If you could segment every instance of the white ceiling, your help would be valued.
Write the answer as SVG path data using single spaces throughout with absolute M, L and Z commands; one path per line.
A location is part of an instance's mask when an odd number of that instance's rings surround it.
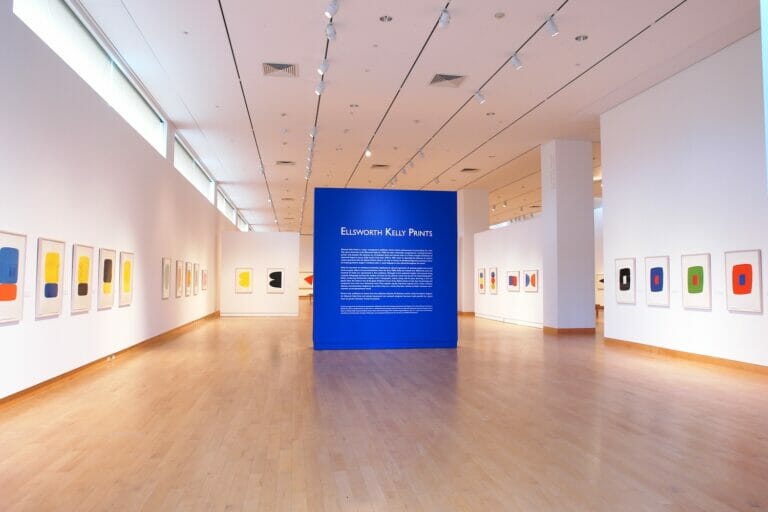
M 414 163 L 392 188 L 454 190 L 470 187 L 488 189 L 496 212 L 488 212 L 492 223 L 541 209 L 539 145 L 557 136 L 599 141 L 599 114 L 759 28 L 759 0 L 528 0 L 511 3 L 506 0 L 387 0 L 339 0 L 339 10 L 333 20 L 337 33 L 336 41 L 326 41 L 324 9 L 329 0 L 166 0 L 79 0 L 247 220 L 256 228 L 312 233 L 314 187 L 384 187 L 412 159 Z M 263 76 L 264 62 L 297 64 L 298 78 Z M 458 89 L 428 85 L 436 72 L 467 76 Z M 311 178 L 304 179 L 310 130 L 316 121 L 317 131 Z M 319 97 L 313 92 L 320 78 L 315 69 L 327 53 L 326 91 Z M 542 24 L 554 13 L 561 34 L 552 38 Z M 448 5 L 452 22 L 445 28 L 436 27 L 441 9 Z M 516 50 L 525 65 L 521 71 L 506 62 Z M 471 97 L 480 86 L 487 101 L 481 105 Z M 595 144 L 595 174 L 600 174 L 599 144 Z M 275 166 L 277 160 L 295 161 L 295 166 Z M 371 169 L 372 164 L 388 164 L 389 169 Z M 589 35 L 585 42 L 574 41 L 579 34 Z M 370 142 L 372 158 L 362 156 Z M 378 20 L 384 14 L 392 17 L 391 23 Z M 259 173 L 260 161 L 266 169 L 265 177 Z

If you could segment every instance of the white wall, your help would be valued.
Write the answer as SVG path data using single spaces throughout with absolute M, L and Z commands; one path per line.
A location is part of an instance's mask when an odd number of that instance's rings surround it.
M 7 396 L 216 311 L 217 232 L 230 224 L 163 158 L 11 12 L 11 1 L 0 3 L 0 31 L 5 49 L 0 56 L 0 110 L 3 120 L 0 125 L 0 181 L 4 198 L 0 202 L 0 229 L 28 235 L 23 319 L 15 324 L 0 325 L 0 397 Z M 73 242 L 135 253 L 133 306 L 96 312 L 95 301 L 89 314 L 70 315 L 71 252 Z M 66 241 L 62 316 L 55 318 L 35 321 L 34 302 L 36 247 L 38 236 Z M 161 260 L 163 256 L 199 263 L 209 271 L 209 291 L 186 298 L 161 300 Z
M 604 273 L 603 235 L 603 207 L 594 209 L 594 232 L 595 254 L 595 275 Z M 600 305 L 604 305 L 604 290 L 597 290 L 597 278 L 595 278 L 595 304 Z
M 296 316 L 299 310 L 298 297 L 299 263 L 300 245 L 298 233 L 284 232 L 230 232 L 222 234 L 221 245 L 220 292 L 221 312 L 223 316 Z M 235 269 L 241 267 L 253 269 L 253 293 L 235 293 Z M 267 268 L 280 268 L 285 269 L 284 293 L 267 293 Z
M 553 140 L 541 145 L 542 212 L 544 239 L 544 266 L 547 271 L 547 279 L 542 288 L 546 298 L 544 305 L 544 326 L 561 329 L 595 327 L 594 242 L 594 205 L 593 192 L 592 145 L 591 141 L 569 140 Z
M 768 254 L 768 192 L 764 146 L 760 35 L 756 32 L 601 116 L 606 287 L 605 336 L 768 366 L 768 314 L 739 314 L 726 311 L 724 251 L 762 248 L 764 273 Z M 637 305 L 616 304 L 614 286 L 614 259 L 628 257 L 637 257 L 637 270 L 643 271 L 645 256 L 670 255 L 671 268 L 671 308 L 647 307 L 643 279 L 637 288 Z M 681 254 L 712 253 L 712 311 L 692 311 L 682 309 Z
M 307 234 L 300 234 L 300 241 L 299 270 L 300 273 L 298 287 L 300 296 L 307 296 L 313 292 L 313 286 L 304 281 L 304 277 L 313 274 L 314 240 L 313 235 Z
M 543 327 L 544 296 L 542 285 L 547 278 L 543 269 L 543 221 L 540 215 L 528 220 L 513 223 L 503 228 L 488 230 L 474 235 L 474 255 L 475 267 L 473 279 L 473 285 L 476 316 L 523 325 L 538 327 Z M 520 271 L 521 279 L 523 270 L 539 270 L 539 291 L 535 293 L 524 292 L 521 284 L 521 292 L 507 292 L 506 271 Z M 487 273 L 488 267 L 497 267 L 499 275 L 499 285 L 498 294 L 494 295 L 487 290 L 485 294 L 479 294 L 476 275 L 478 268 L 485 268 Z M 486 288 L 490 279 L 486 276 Z
M 489 205 L 488 192 L 484 190 L 470 189 L 457 191 L 457 226 L 458 232 L 457 236 L 458 250 L 457 267 L 458 277 L 458 312 L 475 312 L 474 292 L 475 272 L 474 256 L 475 258 L 474 238 L 475 234 L 488 229 L 489 225 Z

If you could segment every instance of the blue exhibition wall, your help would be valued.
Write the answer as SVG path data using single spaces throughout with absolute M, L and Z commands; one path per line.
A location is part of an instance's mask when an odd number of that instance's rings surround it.
M 313 336 L 315 349 L 431 348 L 456 348 L 458 338 L 457 295 L 457 205 L 455 192 L 371 190 L 318 188 L 315 192 L 314 253 L 314 313 Z

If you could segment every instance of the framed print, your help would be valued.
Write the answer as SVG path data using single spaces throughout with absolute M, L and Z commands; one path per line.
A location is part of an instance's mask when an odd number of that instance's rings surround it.
M 119 307 L 124 307 L 132 305 L 133 289 L 134 259 L 134 254 L 129 252 L 120 252 L 120 281 L 119 302 Z
M 670 303 L 669 272 L 669 256 L 660 256 L 658 257 L 645 257 L 646 304 L 652 306 L 669 307 Z
M 595 277 L 596 286 L 596 290 L 600 291 L 604 290 L 605 286 L 605 278 L 603 273 L 597 273 Z
M 192 292 L 193 270 L 193 266 L 191 262 L 185 262 L 185 296 L 189 297 Z
M 635 267 L 635 258 L 615 259 L 615 284 L 616 302 L 622 304 L 636 304 Z
M 527 270 L 523 272 L 523 280 L 524 292 L 533 293 L 537 293 L 539 288 L 539 275 L 538 270 Z
M 0 323 L 22 321 L 25 269 L 26 247 L 27 236 L 6 232 L 0 232 Z
M 64 242 L 39 238 L 38 243 L 37 283 L 36 304 L 36 318 L 43 318 L 57 316 L 61 314 L 62 307 L 64 254 L 65 248 Z
M 194 265 L 193 284 L 193 293 L 194 295 L 198 295 L 200 288 L 200 268 L 199 264 L 195 263 Z
M 114 276 L 116 272 L 116 251 L 109 249 L 99 249 L 99 268 L 97 288 L 97 309 L 108 309 L 113 307 L 114 303 Z
M 184 265 L 183 261 L 176 260 L 176 276 L 175 285 L 176 289 L 175 294 L 176 298 L 182 298 L 184 291 Z
M 267 293 L 285 293 L 285 270 L 280 268 L 268 268 L 267 271 L 266 282 L 267 280 Z
M 507 271 L 507 292 L 520 292 L 520 271 Z
M 478 292 L 481 294 L 485 294 L 486 281 L 485 276 L 485 269 L 480 267 L 477 271 L 478 281 L 477 279 L 478 285 Z
M 491 294 L 498 294 L 498 272 L 496 267 L 491 267 L 488 269 L 489 285 L 489 290 Z
M 164 300 L 168 299 L 170 297 L 171 285 L 171 258 L 162 257 L 161 273 L 162 287 L 161 299 Z
M 247 293 L 249 294 L 253 292 L 252 273 L 253 273 L 252 268 L 235 268 L 235 293 L 241 294 L 242 293 Z
M 93 247 L 75 244 L 72 251 L 72 271 L 71 294 L 71 314 L 88 312 L 91 308 L 92 300 L 92 272 L 94 257 L 94 251 Z
M 202 291 L 206 291 L 208 286 L 208 274 L 207 269 L 202 269 L 201 272 L 201 287 Z
M 745 251 L 725 252 L 726 280 L 726 295 L 727 309 L 732 312 L 762 313 L 763 308 L 762 301 L 761 250 L 749 250 Z
M 683 297 L 683 307 L 687 309 L 711 310 L 711 262 L 710 254 L 683 255 L 681 261 L 683 288 L 682 299 Z

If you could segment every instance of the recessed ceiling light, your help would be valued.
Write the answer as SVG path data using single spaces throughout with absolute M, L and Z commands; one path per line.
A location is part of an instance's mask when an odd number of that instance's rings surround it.
M 189 33 L 189 31 L 185 30 L 182 31 L 183 35 L 188 35 Z
M 488 112 L 487 111 L 486 116 L 494 116 L 495 114 L 495 112 Z
M 354 103 L 353 103 L 349 105 L 351 109 L 352 108 L 358 108 L 359 106 L 358 104 Z
M 494 14 L 494 18 L 499 19 L 501 19 L 505 17 L 505 13 L 503 12 L 497 12 Z
M 284 112 L 280 114 L 282 118 L 283 117 L 286 117 L 287 115 L 288 114 Z
M 575 36 L 575 40 L 578 42 L 582 42 L 587 40 L 589 35 L 583 34 Z
M 387 15 L 383 15 L 378 19 L 382 22 L 391 22 L 393 18 L 391 16 Z

